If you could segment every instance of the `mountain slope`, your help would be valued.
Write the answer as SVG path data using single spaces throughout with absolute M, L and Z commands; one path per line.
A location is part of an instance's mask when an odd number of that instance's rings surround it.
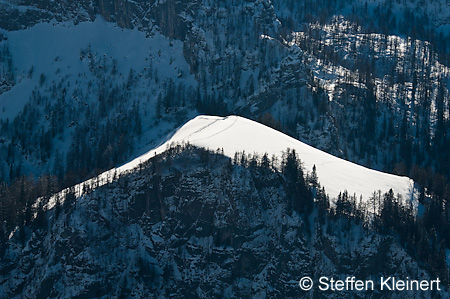
M 312 201 L 312 194 L 293 194 L 293 187 L 299 184 L 307 188 L 304 180 L 293 182 L 286 171 L 281 172 L 260 163 L 233 163 L 228 157 L 193 146 L 174 146 L 119 177 L 110 184 L 98 187 L 77 198 L 68 193 L 63 203 L 50 210 L 39 209 L 37 217 L 18 229 L 0 246 L 0 297 L 19 298 L 26 296 L 41 298 L 159 298 L 182 297 L 209 298 L 221 297 L 228 298 L 295 298 L 301 297 L 353 298 L 356 294 L 369 298 L 379 298 L 383 296 L 434 298 L 448 298 L 448 271 L 440 252 L 426 241 L 428 236 L 410 214 L 398 211 L 396 222 L 404 227 L 407 234 L 401 237 L 386 226 L 389 233 L 369 229 L 370 217 L 350 216 L 357 210 L 322 210 L 317 200 L 308 211 L 299 212 L 295 207 Z M 440 276 L 443 282 L 441 292 L 394 292 L 377 290 L 365 292 L 320 292 L 317 287 L 306 294 L 299 289 L 298 280 L 305 275 L 313 277 L 315 281 L 322 275 L 338 278 L 348 276 L 377 280 L 382 276 L 410 277 L 429 280 Z M 199 129 L 207 130 L 223 120 L 209 117 L 207 122 L 195 121 L 190 134 Z M 431 248 L 423 255 L 418 254 L 416 248 Z M 438 264 L 423 263 L 432 259 Z M 242 120 L 236 118 L 238 123 L 246 125 Z
M 287 148 L 294 149 L 304 164 L 305 170 L 311 172 L 315 164 L 319 180 L 331 197 L 335 198 L 341 192 L 346 190 L 351 194 L 355 193 L 359 198 L 361 194 L 366 201 L 375 190 L 385 192 L 392 188 L 395 194 L 399 193 L 406 199 L 414 198 L 414 184 L 411 179 L 383 173 L 369 169 L 333 156 L 270 128 L 253 121 L 237 116 L 232 116 L 223 118 L 200 116 L 184 125 L 168 142 L 189 142 L 195 145 L 211 149 L 222 148 L 226 156 L 233 157 L 235 153 L 244 151 L 249 154 L 256 153 L 260 155 L 267 153 L 270 157 L 274 155 L 280 157 Z
M 168 39 L 155 30 L 151 35 L 140 31 L 121 28 L 98 17 L 95 21 L 76 24 L 66 23 L 40 23 L 26 30 L 14 31 L 0 30 L 0 47 L 4 55 L 0 55 L 0 76 L 12 77 L 0 81 L 4 86 L 0 90 L 0 176 L 2 181 L 10 182 L 23 174 L 33 174 L 38 177 L 45 173 L 56 175 L 61 181 L 67 172 L 76 173 L 79 178 L 68 183 L 72 184 L 95 174 L 94 169 L 106 170 L 135 156 L 148 144 L 164 136 L 195 113 L 183 107 L 186 103 L 185 95 L 192 94 L 197 84 L 183 56 L 183 43 Z M 171 117 L 162 118 L 160 110 L 169 111 L 165 103 L 169 101 L 177 107 Z
M 331 198 L 337 198 L 340 192 L 347 190 L 350 195 L 356 194 L 357 198 L 361 197 L 366 201 L 372 196 L 373 192 L 386 192 L 392 189 L 395 194 L 399 194 L 406 200 L 410 200 L 416 205 L 417 191 L 414 187 L 414 182 L 408 178 L 379 172 L 333 156 L 312 147 L 304 143 L 266 126 L 239 116 L 220 117 L 200 115 L 188 122 L 180 128 L 165 142 L 156 148 L 124 165 L 101 174 L 98 178 L 94 178 L 73 188 L 81 195 L 83 185 L 94 186 L 106 184 L 114 177 L 128 171 L 137 169 L 139 165 L 158 154 L 162 153 L 168 149 L 170 145 L 187 143 L 212 150 L 221 149 L 226 156 L 233 158 L 236 152 L 244 152 L 251 155 L 256 154 L 261 156 L 267 153 L 269 157 L 276 156 L 280 162 L 284 152 L 289 148 L 295 150 L 301 160 L 306 171 L 311 172 L 315 164 L 319 181 Z M 48 209 L 54 205 L 54 199 L 49 204 Z
M 308 272 L 369 278 L 384 275 L 431 278 L 442 277 L 448 287 L 450 258 L 450 49 L 448 0 L 436 0 L 429 3 L 419 0 L 324 0 L 312 1 L 282 0 L 162 0 L 138 1 L 0 0 L 0 297 L 164 297 L 188 295 L 199 297 L 298 297 L 298 278 Z M 320 182 L 335 201 L 331 208 L 323 191 L 295 165 L 293 174 L 286 171 L 286 148 L 294 149 L 310 175 L 314 165 Z M 198 114 L 226 115 L 237 114 L 265 123 L 311 145 L 317 149 L 245 118 L 201 116 L 186 122 Z M 420 210 L 413 180 L 376 171 L 333 157 L 318 149 L 367 167 L 412 177 L 421 187 Z M 174 128 L 187 122 L 155 149 L 122 166 L 100 174 L 146 151 Z M 259 160 L 235 155 L 235 151 L 276 157 L 269 167 Z M 219 151 L 213 153 L 197 148 L 174 146 L 185 142 Z M 372 193 L 380 190 L 377 200 L 370 200 Z M 441 294 L 413 294 L 433 298 Z M 353 297 L 354 293 L 329 295 Z M 377 298 L 385 294 L 363 294 Z M 364 204 L 356 205 L 360 195 Z M 399 205 L 400 200 L 413 205 Z
M 5 136 L 0 142 L 0 152 L 4 158 L 0 163 L 0 175 L 3 181 L 10 182 L 24 174 L 56 174 L 63 186 L 72 185 L 133 157 L 137 152 L 130 147 L 143 148 L 169 123 L 179 125 L 198 113 L 218 115 L 236 114 L 260 121 L 266 116 L 275 120 L 277 127 L 292 136 L 329 153 L 371 168 L 412 177 L 428 190 L 448 196 L 450 188 L 431 183 L 441 176 L 448 180 L 450 139 L 449 102 L 448 44 L 444 26 L 434 29 L 436 10 L 442 11 L 440 19 L 447 20 L 448 10 L 445 1 L 433 1 L 434 5 L 423 5 L 422 1 L 363 1 L 357 0 L 301 2 L 291 0 L 221 1 L 86 1 L 17 1 L 0 1 L 1 29 L 0 43 L 5 51 L 0 57 L 0 92 L 13 94 L 14 85 L 30 74 L 34 83 L 44 74 L 42 87 L 38 84 L 21 93 L 18 102 L 25 103 L 30 98 L 22 112 L 15 108 L 16 119 L 0 120 L 1 133 Z M 94 33 L 97 27 L 114 27 L 114 32 L 121 30 L 117 25 L 138 39 L 123 39 L 118 48 L 129 49 L 126 40 L 131 40 L 141 54 L 143 45 L 151 47 L 150 55 L 140 57 L 138 66 L 129 68 L 130 59 L 97 43 L 98 36 L 80 41 L 80 65 L 90 65 L 77 75 L 67 78 L 66 62 L 53 47 L 44 47 L 54 66 L 49 73 L 35 69 L 33 74 L 30 63 L 21 69 L 20 51 L 12 45 L 14 37 L 32 32 L 38 37 L 47 33 L 35 29 L 55 26 L 90 27 Z M 168 61 L 174 72 L 156 75 L 161 62 Z M 123 138 L 127 130 L 122 127 L 107 126 L 108 122 L 115 124 L 131 124 L 131 138 Z M 426 8 L 428 19 L 410 8 L 417 5 Z M 49 107 L 45 113 L 34 107 L 43 101 Z M 101 127 L 94 137 L 85 133 L 95 127 Z M 110 81 L 116 59 L 118 70 L 114 80 Z M 67 39 L 56 36 L 56 44 L 67 44 Z M 47 111 L 65 110 L 64 118 Z M 134 120 L 130 107 L 142 112 Z M 5 106 L 6 114 L 15 107 Z M 80 102 L 69 100 L 73 94 Z M 82 108 L 87 97 L 88 109 Z M 82 120 L 74 119 L 77 115 L 83 115 Z M 149 137 L 140 139 L 140 133 Z M 101 17 L 109 23 L 98 21 Z M 96 111 L 88 116 L 86 111 Z

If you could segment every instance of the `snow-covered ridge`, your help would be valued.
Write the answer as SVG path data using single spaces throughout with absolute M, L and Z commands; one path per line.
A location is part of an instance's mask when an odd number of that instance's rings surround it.
M 316 167 L 319 181 L 331 198 L 337 197 L 340 192 L 347 190 L 350 194 L 354 194 L 368 200 L 375 190 L 385 192 L 391 189 L 397 194 L 401 194 L 403 198 L 415 201 L 416 194 L 413 180 L 403 177 L 376 171 L 336 157 L 312 147 L 304 143 L 266 126 L 245 118 L 237 116 L 220 117 L 200 115 L 194 118 L 181 127 L 165 142 L 156 148 L 124 165 L 101 174 L 97 177 L 75 186 L 76 196 L 81 196 L 84 184 L 91 186 L 99 186 L 107 184 L 114 176 L 134 169 L 147 160 L 163 152 L 173 143 L 188 143 L 213 150 L 221 148 L 226 156 L 233 157 L 235 153 L 244 151 L 249 154 L 257 153 L 262 156 L 266 152 L 270 158 L 274 155 L 280 157 L 287 148 L 295 149 L 304 166 L 305 170 L 311 172 L 314 164 Z M 55 203 L 55 197 L 47 203 L 47 208 L 52 208 Z M 61 195 L 68 191 L 64 190 Z

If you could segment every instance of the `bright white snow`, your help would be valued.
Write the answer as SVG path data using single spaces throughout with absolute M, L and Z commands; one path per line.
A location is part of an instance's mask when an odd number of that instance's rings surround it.
M 238 116 L 220 117 L 202 115 L 194 118 L 180 128 L 163 144 L 130 162 L 122 166 L 103 173 L 97 178 L 92 179 L 84 183 L 93 186 L 107 184 L 115 172 L 118 174 L 135 169 L 141 163 L 165 151 L 173 143 L 188 143 L 201 147 L 208 148 L 212 150 L 223 149 L 225 155 L 233 158 L 235 153 L 244 151 L 249 154 L 257 153 L 261 155 L 268 153 L 270 158 L 274 155 L 280 157 L 287 148 L 295 149 L 304 166 L 305 170 L 311 172 L 314 164 L 316 167 L 319 181 L 331 198 L 335 198 L 340 192 L 347 190 L 350 195 L 356 194 L 359 198 L 362 194 L 364 201 L 370 198 L 374 191 L 380 190 L 384 193 L 392 188 L 395 194 L 401 194 L 404 199 L 409 199 L 416 203 L 416 194 L 413 180 L 408 178 L 385 173 L 373 170 L 336 157 L 319 150 L 264 125 Z M 76 195 L 81 196 L 82 184 L 75 186 Z M 47 208 L 52 208 L 54 204 L 54 198 L 48 203 Z

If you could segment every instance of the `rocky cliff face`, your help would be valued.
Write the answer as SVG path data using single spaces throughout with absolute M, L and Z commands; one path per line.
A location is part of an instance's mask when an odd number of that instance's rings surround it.
M 317 280 L 321 275 L 333 277 L 355 276 L 361 279 L 378 279 L 379 275 L 430 278 L 428 274 L 408 255 L 395 238 L 384 236 L 363 228 L 355 222 L 342 219 L 330 220 L 320 224 L 315 211 L 309 217 L 293 211 L 290 203 L 287 177 L 270 168 L 251 161 L 234 164 L 219 153 L 213 153 L 188 146 L 184 149 L 177 147 L 139 167 L 136 171 L 120 177 L 113 183 L 86 193 L 77 199 L 69 193 L 52 211 L 38 212 L 36 219 L 29 225 L 19 229 L 3 248 L 4 254 L 0 264 L 0 294 L 10 298 L 19 298 L 25 295 L 33 297 L 52 297 L 88 298 L 108 296 L 134 298 L 150 297 L 193 296 L 202 298 L 221 297 L 276 297 L 290 298 L 323 296 L 341 298 L 354 296 L 352 292 L 345 293 L 321 292 L 316 288 L 308 294 L 299 290 L 298 281 L 302 276 L 310 276 Z M 360 294 L 375 298 L 383 295 L 376 291 Z M 419 293 L 429 299 L 436 293 Z M 401 298 L 405 293 L 396 293 Z
M 9 183 L 24 174 L 54 173 L 65 184 L 71 184 L 130 159 L 134 148 L 144 149 L 174 126 L 199 113 L 222 115 L 234 113 L 257 119 L 329 152 L 379 169 L 417 176 L 430 193 L 439 193 L 438 218 L 448 212 L 448 190 L 450 138 L 447 37 L 444 29 L 424 31 L 423 20 L 396 1 L 388 1 L 382 6 L 365 5 L 357 1 L 202 1 L 16 1 L 0 2 L 0 75 L 1 116 L 0 125 L 0 179 Z M 273 169 L 233 165 L 219 154 L 206 154 L 198 149 L 159 158 L 110 184 L 77 198 L 69 196 L 54 211 L 36 212 L 36 219 L 8 229 L 0 263 L 0 293 L 8 297 L 105 297 L 109 295 L 131 297 L 165 297 L 189 294 L 201 297 L 288 297 L 325 295 L 321 293 L 300 293 L 297 282 L 303 275 L 354 275 L 361 279 L 391 275 L 430 278 L 435 274 L 423 269 L 438 269 L 434 262 L 419 262 L 413 252 L 427 252 L 429 243 L 439 252 L 439 262 L 444 260 L 449 241 L 435 245 L 433 237 L 421 241 L 422 250 L 407 249 L 396 236 L 365 229 L 353 220 L 331 219 L 325 224 L 317 220 L 325 214 L 301 215 L 292 211 L 286 179 Z M 44 66 L 22 65 L 24 51 L 16 34 L 18 30 L 31 40 L 31 26 L 37 36 L 62 36 L 58 32 L 67 28 L 78 34 L 75 45 L 62 38 L 74 52 L 64 57 L 65 51 L 56 52 L 57 42 L 39 50 L 46 54 Z M 83 22 L 88 22 L 96 36 L 84 40 Z M 55 32 L 43 25 L 46 21 L 54 24 Z M 376 298 L 387 294 L 363 294 Z M 126 36 L 137 37 L 126 44 Z M 0 216 L 7 219 L 3 208 Z M 96 19 L 99 15 L 109 23 Z

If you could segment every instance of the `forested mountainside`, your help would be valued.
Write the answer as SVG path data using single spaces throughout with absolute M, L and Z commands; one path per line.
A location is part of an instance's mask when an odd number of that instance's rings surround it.
M 448 48 L 448 5 L 443 1 L 422 2 L 370 1 L 264 1 L 241 2 L 227 1 L 161 1 L 151 2 L 105 1 L 93 2 L 11 1 L 2 3 L 2 44 L 2 151 L 4 159 L 1 169 L 3 180 L 8 181 L 25 174 L 54 174 L 67 185 L 129 159 L 141 147 L 158 139 L 157 132 L 185 121 L 197 112 L 219 115 L 238 114 L 262 121 L 323 150 L 373 168 L 410 176 L 442 196 L 448 191 L 449 160 Z M 24 40 L 30 33 L 47 35 L 55 41 L 42 44 L 38 48 L 46 53 L 42 66 L 35 60 L 22 61 L 37 45 Z M 122 29 L 101 23 L 98 15 L 126 31 L 115 40 L 104 37 Z M 69 43 L 73 51 L 65 58 L 57 50 Z M 90 138 L 86 132 L 97 127 L 96 138 Z M 64 69 L 68 59 L 77 69 Z M 84 30 L 89 30 L 91 34 L 79 34 Z
M 298 288 L 298 278 L 307 275 L 317 278 L 323 275 L 338 277 L 353 275 L 361 279 L 375 279 L 380 276 L 417 277 L 424 279 L 440 278 L 442 291 L 416 292 L 369 291 L 357 293 L 368 298 L 418 296 L 425 298 L 448 298 L 448 269 L 445 265 L 445 253 L 430 244 L 429 240 L 445 242 L 427 222 L 433 211 L 426 207 L 423 219 L 417 219 L 410 208 L 401 204 L 392 191 L 382 194 L 374 217 L 371 207 L 344 192 L 332 207 L 315 174 L 306 175 L 295 152 L 287 149 L 281 161 L 272 161 L 271 157 L 237 153 L 235 159 L 224 157 L 219 150 L 214 152 L 188 145 L 177 145 L 128 172 L 112 178 L 112 183 L 96 188 L 85 187 L 82 196 L 75 196 L 75 189 L 58 197 L 56 206 L 50 210 L 37 209 L 36 218 L 20 228 L 2 249 L 3 258 L 0 263 L 0 293 L 9 298 L 33 297 L 96 298 L 116 297 L 127 298 L 189 296 L 201 298 L 222 297 L 276 297 L 290 298 L 324 296 L 335 298 L 354 297 L 354 292 L 320 292 L 316 289 L 306 294 Z M 281 169 L 272 166 L 281 162 Z
M 283 172 L 273 168 L 269 176 L 276 189 L 266 200 L 282 210 L 282 222 L 262 223 L 259 216 L 250 216 L 260 227 L 246 221 L 241 214 L 231 215 L 235 226 L 255 236 L 261 226 L 264 239 L 278 245 L 263 251 L 266 270 L 249 274 L 243 267 L 260 253 L 251 251 L 235 264 L 230 259 L 241 254 L 235 247 L 244 243 L 214 244 L 223 255 L 218 273 L 243 278 L 236 282 L 220 277 L 230 288 L 210 289 L 209 280 L 216 272 L 198 274 L 194 280 L 198 288 L 181 290 L 202 295 L 257 295 L 261 285 L 273 287 L 264 294 L 297 296 L 288 290 L 280 290 L 281 284 L 297 280 L 294 264 L 283 259 L 281 253 L 303 251 L 304 268 L 348 273 L 359 262 L 353 259 L 354 254 L 363 260 L 374 258 L 370 269 L 359 269 L 364 276 L 377 276 L 386 268 L 386 273 L 428 277 L 440 276 L 448 285 L 450 197 L 450 109 L 449 105 L 450 29 L 450 7 L 446 0 L 422 1 L 370 0 L 315 1 L 267 0 L 228 0 L 88 1 L 15 0 L 0 2 L 0 238 L 2 245 L 1 291 L 19 297 L 28 289 L 38 296 L 99 296 L 110 294 L 132 296 L 132 290 L 158 290 L 160 296 L 175 294 L 181 285 L 179 263 L 166 266 L 155 262 L 157 252 L 149 253 L 140 245 L 130 249 L 129 245 L 150 239 L 167 249 L 159 261 L 172 261 L 175 249 L 185 270 L 194 244 L 175 241 L 188 237 L 180 232 L 158 234 L 145 230 L 156 223 L 162 230 L 175 231 L 179 227 L 163 224 L 163 215 L 151 216 L 150 224 L 143 224 L 141 215 L 128 214 L 140 191 L 130 187 L 144 181 L 152 186 L 149 197 L 165 207 L 177 205 L 171 194 L 158 191 L 166 183 L 153 176 L 143 177 L 130 172 L 114 182 L 65 201 L 68 205 L 47 211 L 38 204 L 57 192 L 137 157 L 167 140 L 167 134 L 198 114 L 241 115 L 265 124 L 326 152 L 377 170 L 408 176 L 416 181 L 420 194 L 418 210 L 404 211 L 392 194 L 378 194 L 378 209 L 387 208 L 383 221 L 376 208 L 372 213 L 365 213 L 342 201 L 342 195 L 332 199 L 332 206 L 321 209 L 319 197 L 310 182 L 305 185 L 314 198 L 307 210 L 293 209 L 289 200 L 291 192 L 303 184 L 290 186 Z M 229 161 L 216 153 L 219 165 L 200 166 L 215 180 L 195 187 L 213 198 L 227 199 L 230 205 L 248 205 L 244 198 L 232 198 L 232 185 L 216 185 L 219 177 L 235 178 L 238 172 L 246 173 L 239 188 L 258 195 L 262 185 L 246 183 L 253 175 L 251 166 L 234 161 L 226 172 L 213 172 Z M 86 284 L 62 294 L 56 283 L 53 292 L 40 294 L 37 285 L 50 285 L 64 268 L 86 277 Z M 86 263 L 64 263 L 72 259 L 90 260 L 89 253 L 93 260 L 118 261 L 113 275 L 121 283 L 116 286 L 98 285 L 109 273 L 105 263 L 97 264 L 92 272 Z M 103 240 L 122 249 L 108 256 L 93 238 L 104 227 L 108 228 Z M 171 157 L 198 183 L 194 159 L 192 168 L 177 157 Z M 292 227 L 299 227 L 293 242 L 282 240 Z M 170 210 L 172 217 L 189 226 L 181 211 Z M 290 272 L 271 276 L 271 268 L 291 267 Z M 244 293 L 250 283 L 261 279 L 274 282 L 257 284 L 249 293 Z M 254 213 L 265 215 L 276 208 L 258 206 Z M 54 246 L 58 240 L 76 249 L 69 251 Z M 88 234 L 90 220 L 103 227 Z M 46 251 L 52 254 L 25 262 L 32 256 Z M 405 269 L 393 268 L 401 261 L 409 260 Z M 116 190 L 111 203 L 106 199 L 108 190 Z M 128 269 L 124 262 L 129 258 L 138 258 Z M 271 225 L 277 226 L 282 235 L 272 235 Z M 82 223 L 79 232 L 68 223 Z M 272 249 L 279 253 L 270 264 Z M 319 218 L 329 224 L 316 227 Z M 184 191 L 178 195 L 181 199 L 191 193 Z M 337 231 L 316 232 L 327 227 Z M 342 237 L 342 230 L 355 232 Z M 90 212 L 96 219 L 86 220 Z M 77 279 L 67 274 L 66 281 Z

